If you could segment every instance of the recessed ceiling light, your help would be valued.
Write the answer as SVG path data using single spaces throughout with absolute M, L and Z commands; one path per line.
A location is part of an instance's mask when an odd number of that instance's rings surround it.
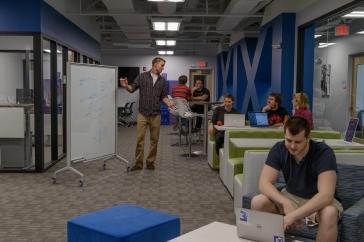
M 152 20 L 153 28 L 154 30 L 159 31 L 178 31 L 180 26 L 180 21 L 178 20 L 172 19 L 174 20 L 168 20 L 164 21 L 164 20 L 159 19 L 157 20 Z
M 169 55 L 173 55 L 174 53 L 174 51 L 166 51 L 166 54 Z
M 166 53 L 166 51 L 158 51 L 158 54 L 161 55 L 165 55 Z
M 343 16 L 343 18 L 364 18 L 364 11 L 352 11 L 352 12 Z
M 322 36 L 323 35 L 317 34 L 316 35 L 315 33 L 314 38 L 318 38 Z
M 167 45 L 166 44 L 166 41 L 164 40 L 156 40 L 156 45 L 163 46 Z
M 186 0 L 148 0 L 146 1 L 153 2 L 183 2 Z
M 180 26 L 180 22 L 167 22 L 167 30 L 170 31 L 178 31 Z
M 167 46 L 175 46 L 176 44 L 176 40 L 167 40 L 166 43 Z
M 166 23 L 164 22 L 153 22 L 153 29 L 157 31 L 165 31 L 166 29 Z
M 364 31 L 360 31 L 358 32 L 356 33 L 358 34 L 364 34 Z

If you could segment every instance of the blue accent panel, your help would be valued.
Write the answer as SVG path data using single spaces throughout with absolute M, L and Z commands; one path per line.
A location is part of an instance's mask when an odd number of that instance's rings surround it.
M 40 32 L 40 5 L 43 0 L 2 0 L 0 7 L 0 32 Z
M 78 51 L 91 57 L 98 60 L 101 59 L 101 53 L 100 44 L 77 26 L 62 15 L 46 3 L 44 2 L 42 3 L 41 20 L 41 26 L 42 32 L 57 40 L 59 40 L 67 44 Z
M 248 53 L 251 63 L 253 60 L 254 56 L 258 41 L 258 38 L 245 38 L 246 43 L 248 51 Z
M 257 92 L 258 102 L 259 102 L 258 109 L 256 107 L 254 111 L 259 111 L 265 104 L 268 96 L 271 91 L 272 81 L 271 73 L 272 73 L 272 36 L 272 28 L 268 27 L 266 30 L 266 36 L 263 47 L 262 52 L 257 71 L 255 75 L 255 84 Z
M 309 97 L 309 101 L 312 105 L 313 101 L 313 91 L 314 69 L 314 53 L 315 43 L 314 36 L 315 28 L 313 24 L 309 26 L 307 26 L 304 30 L 304 44 L 303 49 L 304 47 L 303 54 L 303 87 L 302 91 L 306 93 Z
M 295 51 L 294 53 L 295 47 L 295 13 L 286 13 L 282 15 L 282 50 L 281 73 L 281 91 L 283 98 L 284 96 L 283 102 L 283 106 L 287 108 L 288 111 L 292 110 L 292 103 L 291 101 L 294 90 L 293 91 L 294 77 L 294 57 Z
M 293 92 L 294 76 L 294 60 L 295 38 L 295 13 L 283 13 L 262 27 L 260 34 L 258 39 L 250 38 L 242 39 L 234 45 L 229 48 L 228 52 L 222 53 L 217 56 L 217 85 L 218 91 L 221 95 L 222 90 L 231 92 L 236 98 L 235 106 L 242 112 L 245 113 L 249 110 L 258 111 L 265 104 L 268 94 L 273 91 L 282 93 L 284 100 L 283 105 L 289 110 L 291 110 L 291 97 Z

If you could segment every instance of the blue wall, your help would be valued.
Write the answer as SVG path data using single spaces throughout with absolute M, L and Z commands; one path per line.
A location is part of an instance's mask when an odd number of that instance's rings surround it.
M 0 9 L 0 32 L 40 32 L 40 5 L 43 0 L 1 0 Z
M 295 13 L 285 13 L 278 16 L 261 28 L 259 39 L 246 38 L 241 40 L 226 51 L 217 55 L 217 95 L 220 96 L 227 92 L 233 94 L 236 98 L 235 106 L 244 113 L 251 110 L 258 111 L 265 105 L 267 96 L 271 92 L 281 92 L 284 99 L 283 104 L 288 110 L 292 109 L 291 99 L 293 91 L 294 77 L 294 60 L 295 38 Z M 281 48 L 273 48 L 271 44 L 276 45 L 280 44 Z
M 0 9 L 0 32 L 12 32 L 39 33 L 41 32 L 62 43 L 66 44 L 74 49 L 95 59 L 100 60 L 101 56 L 100 44 L 94 39 L 78 27 L 55 10 L 42 0 L 1 0 Z
M 304 92 L 308 95 L 309 99 L 309 101 L 312 105 L 313 101 L 313 90 L 314 68 L 314 55 L 315 41 L 314 37 L 315 31 L 315 27 L 313 23 L 312 25 L 308 26 L 304 29 L 304 38 L 303 43 L 304 41 L 303 52 L 303 79 L 302 92 Z
M 79 52 L 83 53 L 87 53 L 88 56 L 98 60 L 102 59 L 101 58 L 101 53 L 100 44 L 77 26 L 72 22 L 67 19 L 62 15 L 46 3 L 43 2 L 41 10 L 41 26 L 42 32 L 48 35 L 54 39 L 59 40 L 74 48 Z

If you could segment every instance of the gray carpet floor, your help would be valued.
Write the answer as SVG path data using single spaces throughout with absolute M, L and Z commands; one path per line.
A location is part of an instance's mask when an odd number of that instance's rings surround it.
M 66 241 L 66 224 L 69 219 L 78 215 L 120 204 L 135 204 L 148 208 L 155 209 L 180 216 L 182 233 L 196 229 L 213 221 L 217 221 L 234 224 L 233 201 L 226 189 L 221 183 L 218 173 L 210 168 L 207 163 L 206 156 L 188 159 L 179 155 L 187 152 L 187 147 L 170 146 L 178 141 L 178 135 L 171 135 L 173 129 L 169 126 L 162 126 L 155 171 L 145 170 L 126 173 L 126 165 L 116 160 L 108 161 L 106 170 L 102 170 L 102 161 L 95 161 L 74 164 L 75 168 L 85 174 L 85 187 L 79 187 L 77 176 L 69 172 L 58 175 L 56 184 L 52 184 L 51 179 L 54 171 L 66 165 L 63 160 L 45 173 L 0 173 L 0 242 L 34 241 L 51 242 Z M 119 128 L 119 154 L 132 162 L 134 161 L 136 126 L 127 128 Z M 193 145 L 194 150 L 202 149 L 202 145 Z M 146 141 L 146 152 L 150 142 Z

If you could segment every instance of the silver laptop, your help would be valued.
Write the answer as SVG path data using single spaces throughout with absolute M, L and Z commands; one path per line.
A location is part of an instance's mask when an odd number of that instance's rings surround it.
M 245 115 L 243 114 L 224 114 L 224 126 L 233 127 L 244 127 L 245 125 Z
M 267 242 L 286 242 L 285 238 L 283 226 L 283 217 L 282 215 L 263 212 L 246 209 L 236 209 L 236 218 L 237 230 L 238 236 L 242 238 L 256 241 Z

